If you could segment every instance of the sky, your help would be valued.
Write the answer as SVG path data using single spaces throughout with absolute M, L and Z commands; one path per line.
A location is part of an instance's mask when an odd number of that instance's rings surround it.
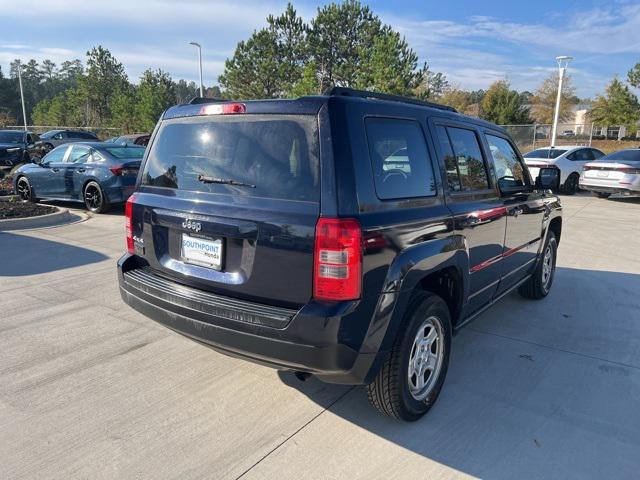
M 560 1 L 537 0 L 533 2 L 477 0 L 376 1 L 365 2 L 384 21 L 403 34 L 422 62 L 427 62 L 432 70 L 444 72 L 453 85 L 465 89 L 487 88 L 494 80 L 509 79 L 515 89 L 532 91 L 556 68 L 555 57 L 559 55 L 573 55 L 569 70 L 579 97 L 586 98 L 601 93 L 614 74 L 624 78 L 628 70 L 640 60 L 640 0 Z M 216 84 L 227 57 L 231 56 L 238 41 L 248 38 L 254 30 L 265 26 L 267 14 L 283 12 L 287 2 L 271 0 L 183 0 L 179 1 L 159 0 L 0 0 L 0 65 L 6 75 L 11 59 L 49 58 L 57 63 L 74 58 L 84 59 L 87 49 L 100 44 L 109 49 L 124 65 L 129 78 L 135 82 L 146 68 L 162 68 L 175 79 L 197 80 L 197 53 L 190 40 L 203 44 L 204 85 Z M 305 1 L 292 2 L 304 19 L 310 19 L 324 2 Z

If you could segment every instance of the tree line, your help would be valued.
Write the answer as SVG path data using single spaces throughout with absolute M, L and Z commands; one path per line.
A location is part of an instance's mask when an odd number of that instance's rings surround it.
M 219 85 L 207 89 L 207 96 L 235 99 L 286 98 L 323 93 L 334 85 L 401 95 L 448 104 L 463 113 L 477 116 L 498 124 L 552 124 L 559 75 L 555 73 L 542 81 L 534 92 L 517 92 L 507 79 L 497 80 L 485 90 L 468 91 L 451 83 L 444 72 L 433 72 L 426 63 L 420 63 L 417 54 L 402 35 L 386 24 L 367 6 L 356 0 L 347 0 L 341 3 L 331 3 L 318 8 L 314 17 L 306 22 L 290 3 L 280 15 L 268 15 L 265 27 L 254 31 L 248 39 L 239 42 L 218 79 Z M 98 46 L 88 51 L 85 64 L 76 59 L 63 62 L 59 67 L 49 60 L 39 63 L 32 59 L 22 66 L 22 72 L 29 123 L 53 125 L 118 127 L 126 131 L 150 131 L 163 110 L 173 104 L 185 102 L 198 94 L 196 83 L 182 80 L 176 82 L 163 70 L 146 70 L 135 85 L 129 81 L 122 65 L 105 47 Z M 635 133 L 640 115 L 640 103 L 631 88 L 640 88 L 640 62 L 630 70 L 626 80 L 612 79 L 605 91 L 593 100 L 582 100 L 577 97 L 570 75 L 565 77 L 559 117 L 561 121 L 571 121 L 574 106 L 579 103 L 590 105 L 589 119 L 599 125 L 624 125 L 630 133 Z M 0 73 L 0 124 L 21 118 L 17 86 L 17 61 L 13 61 L 7 79 Z
M 5 76 L 0 67 L 0 126 L 23 123 L 18 80 L 18 69 L 20 65 L 28 124 L 70 126 L 115 127 L 127 132 L 152 130 L 162 112 L 171 105 L 186 102 L 200 93 L 196 83 L 183 80 L 174 81 L 166 71 L 149 69 L 143 72 L 137 84 L 130 83 L 123 66 L 105 47 L 97 46 L 87 52 L 85 63 L 77 59 L 62 62 L 60 66 L 46 59 L 40 63 L 33 59 L 21 65 L 15 59 L 10 65 L 9 77 Z M 206 96 L 219 97 L 221 93 L 218 86 L 206 88 Z

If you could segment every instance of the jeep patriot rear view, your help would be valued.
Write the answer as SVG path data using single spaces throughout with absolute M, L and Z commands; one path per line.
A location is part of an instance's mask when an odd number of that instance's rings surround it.
M 534 185 L 514 142 L 500 126 L 459 114 L 452 108 L 404 98 L 335 87 L 328 95 L 286 100 L 227 102 L 200 99 L 166 110 L 151 138 L 134 194 L 126 204 L 126 236 L 128 251 L 118 262 L 120 291 L 125 302 L 163 325 L 226 354 L 278 368 L 314 375 L 327 382 L 365 385 L 371 403 L 383 413 L 404 420 L 416 420 L 430 410 L 442 388 L 450 358 L 452 334 L 514 288 L 527 299 L 545 298 L 552 284 L 562 224 L 560 201 L 546 189 L 558 181 L 554 169 L 542 169 Z

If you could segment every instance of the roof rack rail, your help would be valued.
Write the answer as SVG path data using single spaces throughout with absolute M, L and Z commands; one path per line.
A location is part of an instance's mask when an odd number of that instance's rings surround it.
M 450 106 L 430 102 L 402 96 L 354 89 L 345 87 L 334 87 L 326 91 L 325 95 L 332 96 L 347 96 L 365 98 L 369 98 L 399 102 L 429 107 L 458 113 L 456 109 Z
M 214 103 L 223 103 L 231 101 L 229 100 L 219 98 L 215 98 L 199 97 L 196 96 L 189 101 L 188 104 L 193 104 Z

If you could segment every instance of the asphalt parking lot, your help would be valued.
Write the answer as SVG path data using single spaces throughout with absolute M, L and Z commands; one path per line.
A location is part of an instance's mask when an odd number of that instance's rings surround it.
M 515 293 L 487 312 L 454 339 L 451 368 L 439 402 L 423 420 L 410 425 L 384 418 L 369 407 L 362 389 L 326 385 L 313 379 L 301 384 L 293 376 L 221 355 L 170 332 L 128 308 L 120 301 L 114 263 L 124 249 L 124 217 L 116 212 L 68 226 L 17 233 L 0 233 L 0 420 L 0 478 L 208 478 L 212 479 L 393 478 L 638 478 L 640 464 L 640 200 L 602 200 L 582 195 L 562 198 L 565 218 L 554 288 L 545 301 L 525 301 Z

